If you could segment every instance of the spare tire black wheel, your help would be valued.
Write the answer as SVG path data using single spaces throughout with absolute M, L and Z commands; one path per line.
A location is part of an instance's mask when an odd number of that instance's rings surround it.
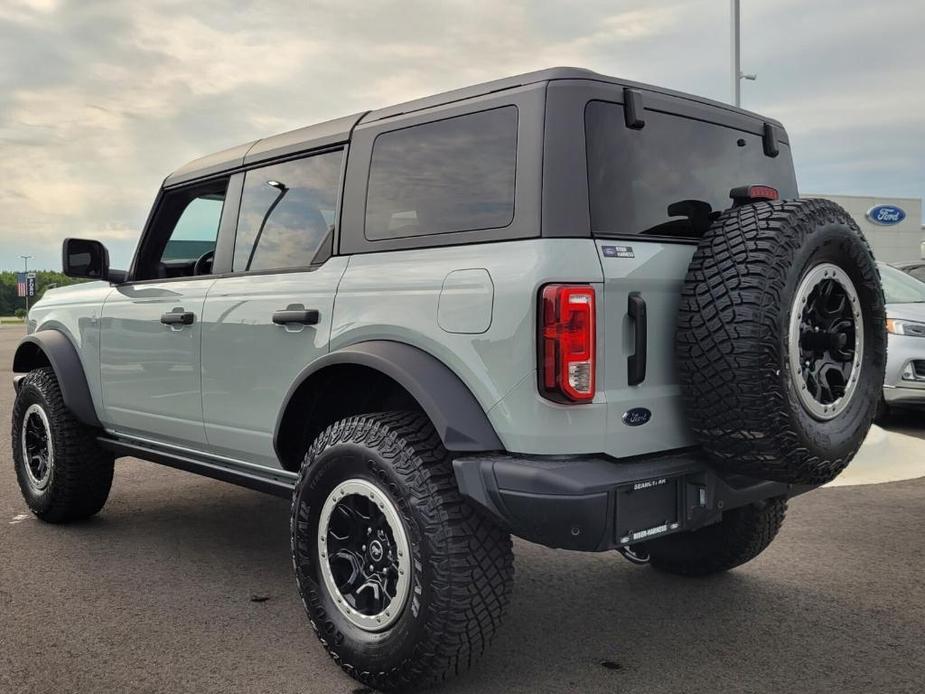
M 681 387 L 691 426 L 706 452 L 720 469 L 763 479 L 802 484 L 821 484 L 833 479 L 848 465 L 863 441 L 875 416 L 884 380 L 886 342 L 884 302 L 877 265 L 857 225 L 841 207 L 825 199 L 752 203 L 723 212 L 700 241 L 683 284 L 676 349 Z

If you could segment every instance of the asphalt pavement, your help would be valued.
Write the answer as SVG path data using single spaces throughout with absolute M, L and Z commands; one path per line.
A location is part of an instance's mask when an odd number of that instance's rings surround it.
M 516 540 L 516 583 L 508 617 L 491 650 L 474 670 L 441 688 L 445 692 L 922 692 L 925 672 L 925 479 L 884 484 L 827 488 L 794 499 L 780 536 L 762 556 L 736 571 L 705 579 L 681 579 L 632 565 L 615 553 L 594 555 L 552 550 Z M 18 492 L 9 452 L 10 360 L 23 329 L 0 329 L 0 602 L 0 693 L 53 692 L 365 692 L 330 661 L 312 635 L 296 593 L 288 552 L 288 509 L 286 501 L 141 461 L 121 459 L 109 503 L 96 519 L 71 526 L 49 526 L 32 518 Z M 903 423 L 906 433 L 921 431 L 913 420 Z

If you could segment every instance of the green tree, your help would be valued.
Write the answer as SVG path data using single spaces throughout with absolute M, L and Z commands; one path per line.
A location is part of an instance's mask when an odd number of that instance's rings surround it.
M 25 302 L 23 298 L 17 296 L 17 273 L 8 271 L 0 272 L 0 316 L 13 316 L 18 308 L 25 309 Z M 41 270 L 36 272 L 36 295 L 30 299 L 30 306 L 40 299 L 51 285 L 58 286 L 65 286 L 85 281 L 86 280 L 71 278 L 58 271 Z

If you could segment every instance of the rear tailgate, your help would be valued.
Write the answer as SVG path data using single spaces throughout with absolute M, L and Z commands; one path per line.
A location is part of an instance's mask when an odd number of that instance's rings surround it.
M 597 312 L 604 331 L 599 342 L 599 368 L 604 372 L 598 383 L 603 387 L 607 405 L 607 429 L 605 439 L 605 452 L 616 457 L 624 457 L 688 446 L 696 443 L 686 424 L 681 401 L 674 355 L 675 330 L 681 287 L 695 247 L 687 244 L 599 239 L 596 243 L 603 270 L 603 308 Z M 645 377 L 638 385 L 631 385 L 631 359 L 637 351 L 636 336 L 644 330 L 646 334 L 645 346 L 637 358 L 645 358 Z M 644 317 L 632 318 L 629 303 L 634 292 L 636 305 L 645 305 Z
M 730 191 L 736 187 L 759 184 L 775 187 L 784 199 L 798 197 L 788 143 L 782 130 L 750 115 L 698 105 L 673 96 L 645 93 L 643 121 L 630 123 L 620 103 L 591 100 L 584 109 L 591 233 L 595 237 L 604 277 L 603 339 L 598 342 L 604 353 L 600 366 L 606 373 L 598 382 L 604 390 L 607 403 L 606 453 L 620 457 L 666 450 L 695 444 L 682 407 L 674 354 L 676 323 L 682 285 L 698 240 L 720 213 L 731 206 Z M 631 318 L 627 302 L 635 291 L 637 307 L 645 306 L 647 329 L 645 378 L 634 384 L 628 360 L 634 353 L 638 322 Z

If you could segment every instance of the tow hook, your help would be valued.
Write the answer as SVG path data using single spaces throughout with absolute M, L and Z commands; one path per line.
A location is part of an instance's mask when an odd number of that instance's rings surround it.
M 650 557 L 648 553 L 645 549 L 644 545 L 638 545 L 633 547 L 625 546 L 618 547 L 617 551 L 625 558 L 632 563 L 636 565 L 644 565 L 649 563 Z

